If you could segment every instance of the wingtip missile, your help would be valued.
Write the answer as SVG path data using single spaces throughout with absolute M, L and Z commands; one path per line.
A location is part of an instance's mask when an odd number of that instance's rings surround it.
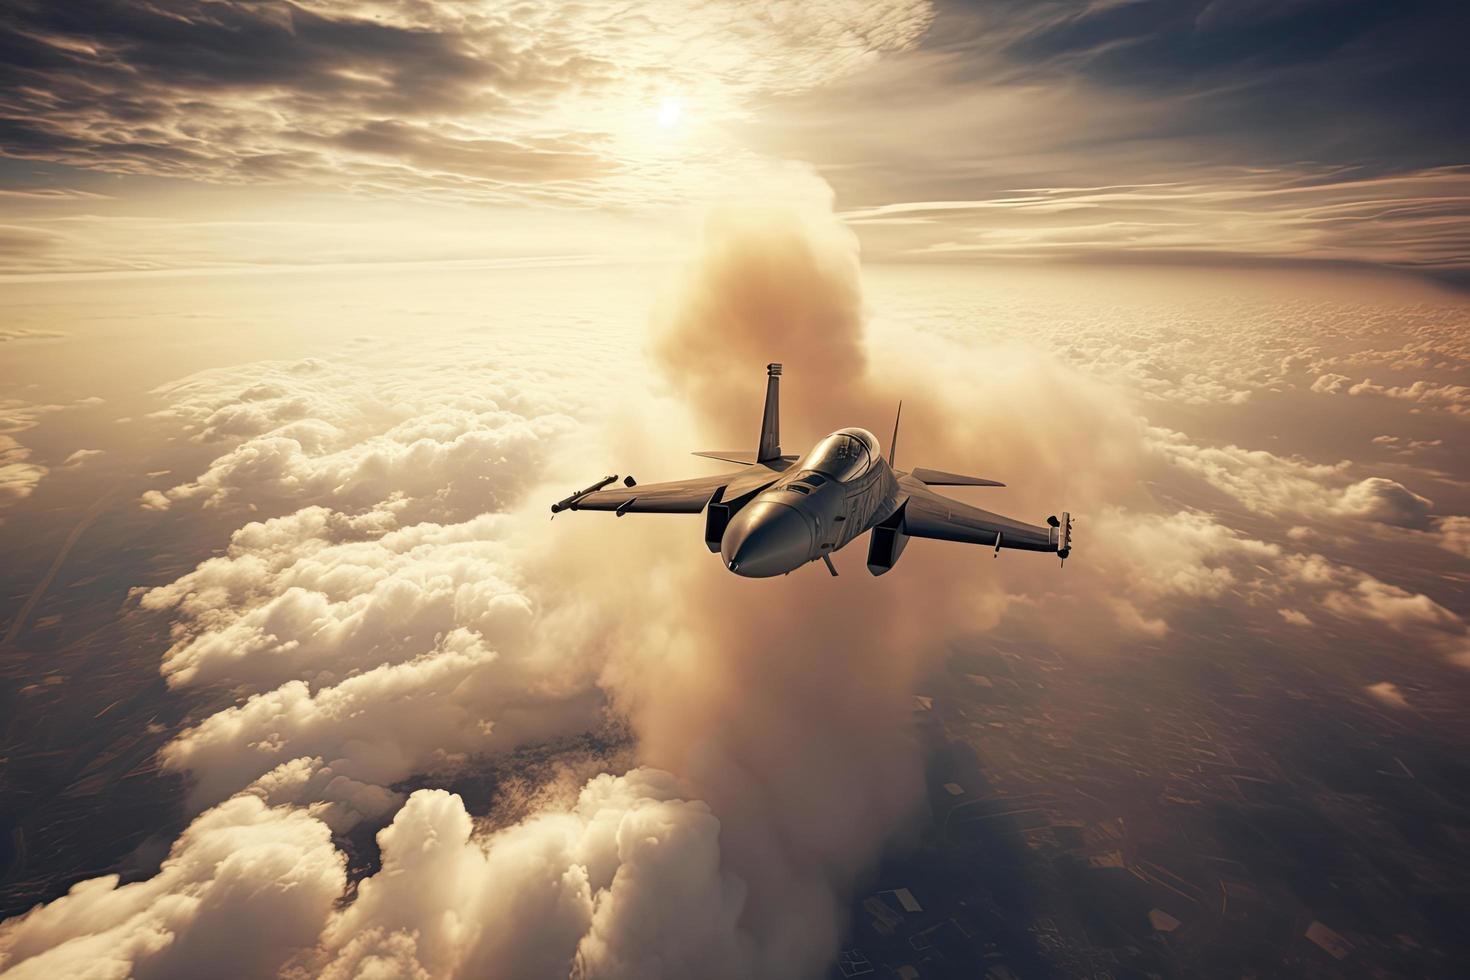
M 617 474 L 612 474 L 582 490 L 573 493 L 551 505 L 551 511 L 553 515 L 567 509 L 574 509 L 578 501 L 590 494 L 604 488 L 618 479 Z

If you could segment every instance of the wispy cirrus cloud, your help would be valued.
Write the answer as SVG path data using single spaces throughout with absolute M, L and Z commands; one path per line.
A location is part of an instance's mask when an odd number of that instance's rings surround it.
M 1458 273 L 1470 271 L 1470 167 L 1448 167 L 1382 176 L 1305 167 L 1293 169 L 1213 168 L 1151 183 L 1074 187 L 1024 187 L 973 200 L 909 201 L 851 210 L 844 216 L 853 224 L 884 227 L 914 257 L 1107 259 L 1224 261 L 1282 259 L 1323 263 L 1361 263 L 1394 266 L 1416 271 Z

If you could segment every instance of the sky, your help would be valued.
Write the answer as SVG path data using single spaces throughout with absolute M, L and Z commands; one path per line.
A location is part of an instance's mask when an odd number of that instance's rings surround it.
M 1405 730 L 1458 757 L 1470 687 L 1470 474 L 1461 449 L 1470 415 L 1470 186 L 1463 3 L 1230 0 L 926 3 L 117 2 L 10 3 L 0 13 L 0 524 L 4 674 L 6 830 L 28 846 L 0 852 L 0 975 L 189 977 L 229 962 L 238 977 L 815 977 L 827 974 L 864 881 L 927 817 L 914 694 L 937 695 L 954 650 L 989 643 L 1126 693 L 1132 669 L 1299 694 L 1283 724 L 1347 718 L 1366 738 Z M 784 579 L 737 580 L 705 551 L 698 520 L 546 514 L 547 503 L 607 472 L 658 481 L 714 471 L 687 452 L 748 445 L 770 360 L 783 361 L 783 438 L 793 450 L 853 423 L 887 436 L 903 399 L 902 462 L 1005 481 L 977 503 L 1032 522 L 1070 509 L 1078 543 L 1069 561 L 920 542 L 883 579 L 867 576 L 859 545 Z M 1397 887 L 1450 891 L 1466 859 L 1416 835 L 1418 811 L 1370 839 Z M 1380 890 L 1379 926 L 1429 958 L 1443 945 L 1405 896 Z M 1144 726 L 1133 697 L 1110 698 L 1106 726 Z M 1373 927 L 1320 913 L 1361 947 Z M 1241 725 L 1237 738 L 1267 754 L 1275 734 Z
M 2 275 L 316 264 L 669 254 L 681 246 L 669 223 L 749 186 L 778 185 L 787 167 L 812 168 L 834 187 L 838 209 L 872 259 L 942 261 L 974 259 L 1372 264 L 1457 279 L 1467 271 L 1466 70 L 1457 46 L 1470 14 L 1452 0 L 1384 4 L 1349 0 L 1095 0 L 1091 2 L 574 4 L 430 2 L 312 3 L 12 3 L 1 17 L 0 175 Z

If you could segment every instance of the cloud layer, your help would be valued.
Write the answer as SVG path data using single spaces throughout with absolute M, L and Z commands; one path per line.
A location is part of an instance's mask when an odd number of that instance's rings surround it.
M 181 2 L 164 9 L 114 1 L 90 5 L 86 17 L 39 2 L 13 4 L 0 18 L 7 56 L 0 74 L 0 153 L 45 166 L 0 190 L 15 213 L 0 232 L 3 269 L 17 273 L 306 264 L 595 254 L 623 259 L 612 240 L 663 244 L 641 219 L 749 187 L 793 160 L 816 165 L 833 184 L 872 256 L 931 262 L 1028 261 L 1385 266 L 1462 281 L 1470 274 L 1470 185 L 1464 143 L 1466 74 L 1454 42 L 1468 26 L 1461 4 L 1431 0 L 1388 5 L 1342 0 L 1274 4 L 1193 0 L 930 3 L 705 3 L 488 5 L 464 2 Z M 487 205 L 516 247 L 481 236 Z
M 220 452 L 199 476 L 140 502 L 185 522 L 207 507 L 242 520 L 224 552 L 138 599 L 174 624 L 161 669 L 176 693 L 200 692 L 198 713 L 162 752 L 165 766 L 190 774 L 196 816 L 157 876 L 125 885 L 103 877 L 0 928 L 0 963 L 24 976 L 93 969 L 101 975 L 187 975 L 211 946 L 251 933 L 270 942 L 241 960 L 241 975 L 470 977 L 495 969 L 524 976 L 819 976 L 829 965 L 855 881 L 922 812 L 922 760 L 910 716 L 915 685 L 948 656 L 953 638 L 998 627 L 1074 657 L 1104 657 L 1118 647 L 1184 657 L 1198 644 L 1265 635 L 1285 654 L 1350 630 L 1378 685 L 1397 656 L 1468 658 L 1467 624 L 1435 598 L 1310 549 L 1286 530 L 1299 521 L 1348 534 L 1451 535 L 1458 525 L 1400 480 L 1150 426 L 1139 411 L 1244 404 L 1275 386 L 1308 385 L 1313 365 L 1263 350 L 1217 382 L 1162 357 L 1178 341 L 1167 326 L 1053 337 L 1037 329 L 1026 345 L 869 315 L 855 237 L 834 218 L 826 188 L 798 180 L 783 204 L 716 211 L 651 326 L 650 359 L 674 398 L 624 384 L 620 410 L 591 412 L 607 371 L 557 351 L 480 358 L 413 338 L 324 361 L 264 362 L 201 374 L 158 392 L 168 405 L 155 421 Z M 706 437 L 733 448 L 753 443 L 765 361 L 787 363 L 784 416 L 791 446 L 839 425 L 865 424 L 883 434 L 899 396 L 908 397 L 899 464 L 972 469 L 1013 482 L 1002 508 L 1034 521 L 1070 505 L 1078 516 L 1078 558 L 1061 571 L 1052 560 L 918 541 L 883 580 L 862 573 L 860 547 L 838 556 L 840 579 L 811 568 L 775 582 L 733 579 L 700 547 L 698 522 L 571 515 L 546 523 L 547 487 L 615 463 L 692 467 L 662 442 Z M 455 779 L 515 750 L 626 725 L 632 761 L 609 755 L 534 788 L 508 819 L 473 813 L 455 794 L 414 784 Z M 378 827 L 382 866 L 350 891 L 334 839 L 365 822 Z M 1247 333 L 1182 364 L 1228 363 Z M 1181 505 L 1167 499 L 1204 488 L 1229 506 Z

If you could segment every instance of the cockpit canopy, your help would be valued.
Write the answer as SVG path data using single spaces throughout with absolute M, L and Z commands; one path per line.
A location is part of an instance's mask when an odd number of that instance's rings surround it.
M 880 455 L 878 441 L 872 433 L 860 428 L 846 428 L 833 433 L 817 444 L 798 465 L 798 469 L 818 471 L 840 482 L 848 482 L 863 475 Z

